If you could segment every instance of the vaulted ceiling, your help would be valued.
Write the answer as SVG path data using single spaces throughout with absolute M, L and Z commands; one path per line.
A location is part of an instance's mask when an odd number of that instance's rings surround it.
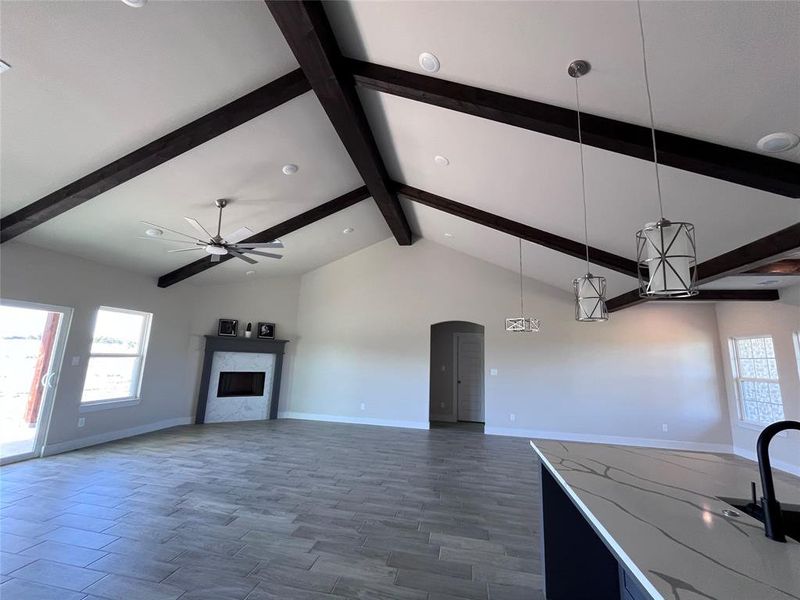
M 223 105 L 299 67 L 293 53 L 264 3 L 250 1 L 152 2 L 136 10 L 116 0 L 93 2 L 22 2 L 0 1 L 0 58 L 13 67 L 0 76 L 0 209 L 3 217 Z M 363 180 L 313 91 L 306 92 L 19 235 L 20 241 L 158 277 L 187 263 L 187 253 L 168 253 L 169 245 L 141 239 L 144 220 L 187 231 L 184 214 L 209 225 L 215 222 L 214 198 L 232 198 L 222 228 L 264 230 L 363 185 Z M 593 72 L 580 82 L 585 111 L 639 125 L 648 124 L 635 2 L 399 2 L 327 2 L 326 11 L 344 56 L 417 73 L 419 52 L 434 52 L 443 65 L 435 77 L 574 109 L 574 82 L 565 73 L 568 62 L 579 57 L 591 61 Z M 770 132 L 800 130 L 800 4 L 793 2 L 650 2 L 642 4 L 657 128 L 754 153 L 757 139 Z M 361 87 L 359 95 L 390 179 L 580 242 L 583 237 L 578 151 L 574 142 Z M 661 167 L 666 216 L 696 224 L 699 261 L 710 259 L 800 221 L 800 199 L 670 167 Z M 585 155 L 590 244 L 629 259 L 635 258 L 634 231 L 659 216 L 651 162 L 588 146 Z M 260 261 L 255 268 L 233 259 L 186 280 L 195 283 L 236 281 L 253 268 L 258 276 L 305 272 L 393 235 L 374 202 L 370 198 L 280 238 L 286 246 L 283 261 Z M 402 207 L 415 234 L 516 271 L 516 238 L 403 198 Z M 581 260 L 538 245 L 525 243 L 525 274 L 565 289 L 585 269 Z M 603 267 L 591 269 L 608 278 L 610 296 L 632 289 L 636 280 Z M 747 281 L 718 280 L 709 287 L 760 287 Z M 800 148 L 775 156 L 787 164 L 800 165 Z M 301 167 L 296 175 L 283 176 L 281 166 L 291 162 Z M 435 155 L 447 156 L 449 166 L 436 165 Z

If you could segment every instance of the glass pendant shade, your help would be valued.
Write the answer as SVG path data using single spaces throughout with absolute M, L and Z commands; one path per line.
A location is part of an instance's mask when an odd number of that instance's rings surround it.
M 673 298 L 688 297 L 698 294 L 696 279 L 696 253 L 694 225 L 683 222 L 671 222 L 663 218 L 655 223 L 649 223 L 636 233 L 637 247 L 637 267 L 639 283 L 639 292 L 641 297 L 669 297 Z
M 577 321 L 586 322 L 601 322 L 609 320 L 608 313 L 605 300 L 606 296 L 606 279 L 603 277 L 598 277 L 588 273 L 587 275 L 574 279 L 573 284 L 575 295 L 575 317 Z

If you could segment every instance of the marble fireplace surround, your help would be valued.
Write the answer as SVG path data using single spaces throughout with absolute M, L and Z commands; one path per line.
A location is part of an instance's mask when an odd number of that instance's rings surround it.
M 268 419 L 277 419 L 284 348 L 288 340 L 267 340 L 255 338 L 223 337 L 209 335 L 205 337 L 205 345 L 203 365 L 195 418 L 195 424 L 205 424 L 207 403 L 209 394 L 209 385 L 211 377 L 214 353 L 218 352 L 275 354 L 270 394 L 265 389 L 265 393 L 270 399 Z

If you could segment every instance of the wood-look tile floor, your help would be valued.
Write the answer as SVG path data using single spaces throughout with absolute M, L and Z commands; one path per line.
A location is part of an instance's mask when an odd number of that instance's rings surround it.
M 538 479 L 535 460 L 525 439 L 497 437 L 451 428 L 423 431 L 356 425 L 283 420 L 181 427 L 0 469 L 1 597 L 5 600 L 176 600 L 340 600 L 344 598 L 366 600 L 542 599 L 538 531 Z

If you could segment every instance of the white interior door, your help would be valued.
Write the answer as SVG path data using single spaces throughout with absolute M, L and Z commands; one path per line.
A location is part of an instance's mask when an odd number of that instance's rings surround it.
M 72 312 L 70 308 L 3 300 L 0 304 L 0 464 L 40 455 L 45 440 L 63 356 L 67 332 Z
M 484 400 L 483 335 L 479 333 L 458 333 L 456 337 L 456 351 L 457 363 L 456 367 L 457 379 L 456 389 L 458 413 L 457 417 L 459 421 L 484 422 Z

